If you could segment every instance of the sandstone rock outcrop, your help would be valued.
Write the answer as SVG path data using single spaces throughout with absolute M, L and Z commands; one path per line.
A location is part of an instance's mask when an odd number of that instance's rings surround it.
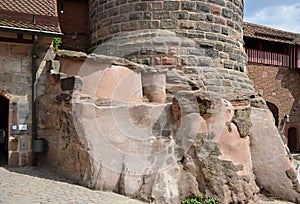
M 91 45 L 94 49 L 91 55 L 67 51 L 58 51 L 57 58 L 61 63 L 60 71 L 52 71 L 52 83 L 49 87 L 48 94 L 40 99 L 40 129 L 49 144 L 48 162 L 56 166 L 59 171 L 67 176 L 72 175 L 78 182 L 95 189 L 114 191 L 131 197 L 154 203 L 179 203 L 185 198 L 202 194 L 206 197 L 217 196 L 222 203 L 257 203 L 257 195 L 261 189 L 273 195 L 295 202 L 298 196 L 292 166 L 284 153 L 285 149 L 276 134 L 275 127 L 267 109 L 264 100 L 255 95 L 253 85 L 247 75 L 246 65 L 247 61 L 242 39 L 243 7 L 243 0 L 193 1 L 118 1 L 90 1 L 90 11 L 96 15 L 91 15 Z M 68 81 L 74 81 L 74 90 L 59 88 Z M 272 181 L 266 179 L 273 164 L 277 167 L 271 175 Z M 271 149 L 263 143 L 267 138 L 272 141 Z M 272 160 L 272 154 L 279 156 L 276 165 Z M 256 120 L 257 116 L 267 119 L 262 123 Z M 276 178 L 282 187 L 273 184 Z M 69 80 L 59 80 L 66 77 L 76 77 Z M 114 13 L 109 16 L 107 8 Z M 263 132 L 269 135 L 263 139 Z M 68 94 L 73 96 L 69 101 Z
M 93 72 L 98 73 L 108 69 L 121 69 L 117 62 L 121 59 L 95 55 L 91 57 L 99 63 L 88 75 L 80 75 L 80 69 L 77 73 L 76 80 L 73 80 L 75 89 L 62 91 L 59 87 L 67 81 L 58 79 L 56 74 L 50 76 L 48 94 L 40 99 L 39 123 L 40 131 L 49 144 L 49 151 L 44 160 L 57 167 L 58 171 L 81 184 L 95 189 L 112 191 L 149 202 L 160 203 L 179 203 L 185 198 L 195 196 L 201 193 L 208 197 L 217 196 L 222 203 L 253 203 L 257 202 L 259 190 L 263 190 L 274 195 L 294 202 L 299 194 L 296 189 L 296 181 L 292 175 L 291 164 L 286 156 L 284 146 L 276 132 L 270 113 L 266 108 L 262 99 L 254 95 L 240 95 L 236 97 L 228 94 L 226 98 L 214 92 L 202 90 L 183 90 L 175 93 L 170 103 L 162 103 L 162 101 L 145 102 L 143 94 L 152 94 L 142 88 L 143 81 L 152 80 L 159 82 L 155 84 L 160 91 L 164 85 L 161 78 L 144 78 L 141 70 L 147 67 L 129 62 L 127 69 L 126 61 L 122 61 L 122 68 L 123 72 L 119 72 L 118 79 L 127 80 L 126 76 L 131 72 L 135 74 L 138 86 L 124 87 L 128 83 L 112 84 L 117 89 L 123 90 L 124 95 L 129 97 L 114 97 L 114 95 L 98 95 L 96 90 L 105 91 L 103 84 L 109 84 L 111 76 L 93 86 L 91 78 Z M 64 53 L 64 60 L 69 60 L 69 65 L 73 60 L 69 53 Z M 73 56 L 75 63 L 87 63 Z M 272 131 L 267 137 L 262 130 Z M 272 148 L 266 148 L 265 139 Z M 73 74 L 66 72 L 66 77 Z M 261 117 L 262 122 L 254 117 Z M 272 159 L 276 153 L 276 161 Z M 160 98 L 167 95 L 159 94 Z
M 296 178 L 294 170 L 289 159 L 289 156 L 284 148 L 284 144 L 278 131 L 276 127 L 271 123 L 269 122 L 273 120 L 273 115 L 269 110 L 265 109 L 252 108 L 251 113 L 251 120 L 253 124 L 251 131 L 251 135 L 250 139 L 251 143 L 251 153 L 253 166 L 253 170 L 256 176 L 256 182 L 259 187 L 268 194 L 296 202 L 295 198 L 299 197 L 299 192 L 297 191 L 299 184 Z M 291 173 L 289 176 L 289 171 Z

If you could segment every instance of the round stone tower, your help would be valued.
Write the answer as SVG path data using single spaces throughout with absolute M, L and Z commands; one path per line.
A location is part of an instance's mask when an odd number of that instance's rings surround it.
M 106 90 L 109 94 L 94 97 L 100 105 L 103 101 L 105 105 L 94 110 L 94 105 L 87 114 L 82 114 L 83 107 L 78 108 L 83 118 L 77 120 L 84 123 L 76 125 L 85 140 L 81 144 L 92 143 L 93 148 L 87 147 L 94 162 L 92 172 L 100 172 L 100 166 L 107 167 L 108 171 L 91 177 L 102 183 L 99 188 L 116 190 L 123 194 L 155 203 L 178 203 L 185 198 L 197 195 L 201 192 L 207 196 L 216 195 L 222 203 L 247 203 L 255 200 L 260 187 L 279 197 L 294 201 L 299 194 L 295 188 L 294 171 L 269 111 L 262 98 L 254 94 L 253 84 L 247 76 L 247 58 L 243 45 L 243 14 L 244 4 L 243 0 L 89 0 L 90 51 L 96 54 L 101 54 L 115 57 L 105 57 L 91 54 L 87 58 L 92 60 L 93 69 L 89 69 L 89 60 L 83 70 L 83 90 L 88 90 L 87 96 L 94 92 L 85 86 L 91 84 L 95 88 L 101 90 L 101 84 L 105 84 L 104 89 L 112 85 L 112 89 Z M 117 149 L 116 154 L 107 153 L 108 163 L 103 162 L 102 151 L 102 143 L 100 138 L 109 138 L 113 150 Z M 271 162 L 274 152 L 279 152 L 275 166 L 283 166 L 274 170 Z M 132 152 L 126 153 L 127 149 L 137 150 L 136 154 L 143 158 L 132 157 Z M 275 189 L 270 181 L 280 182 L 281 189 Z M 275 173 L 265 181 L 265 171 Z M 115 180 L 111 177 L 110 169 L 121 174 L 115 174 Z M 98 81 L 94 84 L 89 81 L 91 75 Z M 99 71 L 100 75 L 93 75 L 91 70 Z M 134 74 L 134 78 L 126 77 L 127 73 Z M 115 97 L 120 93 L 127 97 L 121 98 Z M 267 149 L 264 142 L 269 136 Z M 145 142 L 140 145 L 132 140 Z M 132 63 L 120 58 L 124 58 L 137 63 Z M 100 127 L 100 131 L 89 127 Z M 83 105 L 90 105 L 83 100 Z M 111 163 L 110 158 L 117 160 Z M 159 169 L 166 166 L 171 168 Z
M 220 93 L 248 93 L 254 91 L 252 82 L 248 78 L 246 72 L 246 55 L 243 48 L 243 36 L 242 32 L 243 20 L 243 0 L 208 0 L 194 1 L 174 0 L 170 1 L 130 0 L 95 0 L 90 2 L 90 34 L 91 48 L 95 53 L 127 58 L 132 61 L 150 66 L 152 71 L 164 73 L 166 77 L 166 89 L 170 94 L 180 90 L 192 90 L 203 89 Z

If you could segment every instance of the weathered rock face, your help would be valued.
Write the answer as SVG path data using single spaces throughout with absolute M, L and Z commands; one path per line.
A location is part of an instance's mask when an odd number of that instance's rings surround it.
M 232 1 L 226 0 L 212 1 L 90 1 L 91 14 L 91 21 L 98 25 L 91 23 L 91 40 L 95 49 L 93 54 L 88 55 L 81 53 L 63 51 L 57 54 L 62 67 L 58 72 L 52 71 L 51 79 L 66 78 L 62 80 L 53 80 L 47 95 L 40 99 L 42 109 L 39 114 L 41 131 L 49 142 L 49 152 L 46 157 L 58 170 L 66 175 L 71 175 L 80 183 L 93 188 L 112 191 L 149 202 L 160 203 L 178 203 L 186 197 L 195 196 L 201 193 L 207 196 L 217 196 L 222 203 L 256 203 L 258 193 L 261 188 L 276 196 L 295 201 L 299 194 L 291 184 L 294 180 L 292 166 L 284 156 L 284 145 L 270 135 L 276 132 L 272 119 L 267 117 L 264 126 L 272 127 L 274 131 L 266 132 L 276 148 L 268 148 L 260 143 L 262 124 L 255 120 L 256 114 L 264 118 L 267 110 L 264 101 L 253 93 L 254 89 L 246 71 L 246 56 L 244 52 L 241 32 L 243 9 L 243 1 Z M 272 183 L 265 180 L 260 158 L 266 162 L 278 147 L 280 155 L 276 165 L 280 166 L 272 176 Z M 280 191 L 280 187 L 271 187 L 277 176 L 285 191 Z M 51 119 L 43 120 L 46 115 L 50 115 Z M 272 165 L 266 165 L 269 170 Z
M 41 134 L 47 139 L 49 146 L 49 152 L 41 162 L 46 162 L 56 166 L 59 172 L 76 180 L 80 183 L 92 188 L 117 192 L 127 196 L 157 203 L 178 203 L 186 197 L 195 196 L 201 193 L 207 196 L 217 196 L 223 203 L 256 202 L 258 192 L 260 187 L 277 196 L 294 201 L 298 194 L 292 184 L 295 180 L 292 176 L 291 165 L 286 157 L 283 144 L 276 140 L 274 145 L 281 151 L 280 158 L 276 160 L 281 168 L 277 168 L 275 175 L 281 175 L 280 180 L 286 191 L 277 191 L 272 182 L 265 181 L 265 169 L 270 169 L 272 165 L 261 166 L 261 158 L 269 160 L 268 153 L 270 149 L 259 143 L 261 132 L 256 128 L 262 125 L 251 118 L 256 111 L 266 112 L 264 101 L 256 96 L 239 96 L 235 98 L 229 95 L 227 100 L 220 97 L 217 93 L 206 91 L 180 91 L 175 94 L 171 103 L 158 103 L 142 102 L 144 93 L 148 99 L 150 93 L 141 88 L 141 84 L 146 84 L 150 81 L 155 81 L 159 91 L 164 86 L 160 77 L 154 78 L 139 72 L 145 67 L 120 59 L 101 56 L 92 56 L 93 62 L 100 64 L 88 74 L 59 80 L 55 74 L 49 77 L 49 93 L 40 99 L 39 124 Z M 124 90 L 128 96 L 141 96 L 132 101 L 132 97 L 115 98 L 111 95 L 94 96 L 102 85 L 108 83 L 111 76 L 93 86 L 90 76 L 108 69 L 119 69 L 121 65 L 126 70 L 119 72 L 118 79 L 126 80 L 128 73 L 136 73 L 136 79 L 140 87 L 137 92 L 134 84 L 130 87 L 123 89 L 124 83 L 116 84 L 112 83 L 116 90 Z M 72 61 L 71 55 L 76 53 L 66 53 L 59 56 Z M 273 127 L 273 120 L 266 118 L 265 123 Z M 89 56 L 85 56 L 87 63 L 91 63 Z M 87 70 L 84 62 L 81 62 L 83 69 Z M 64 87 L 66 91 L 61 91 L 60 87 Z M 287 169 L 289 173 L 290 179 L 286 173 Z M 82 70 L 77 71 L 79 75 Z
M 287 153 L 283 147 L 283 142 L 277 129 L 274 125 L 269 122 L 273 120 L 273 115 L 269 110 L 265 109 L 252 108 L 251 113 L 251 119 L 253 126 L 251 129 L 251 151 L 252 161 L 254 169 L 253 169 L 256 176 L 256 181 L 259 187 L 265 191 L 266 193 L 296 202 L 295 198 L 300 195 L 297 191 L 299 184 L 297 180 L 295 172 L 290 162 L 289 157 Z

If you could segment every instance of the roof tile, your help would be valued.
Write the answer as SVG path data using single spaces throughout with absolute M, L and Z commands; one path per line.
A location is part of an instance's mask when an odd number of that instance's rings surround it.
M 23 13 L 27 13 L 35 15 L 36 15 L 57 16 L 56 1 L 54 0 L 0 0 L 0 9 L 17 12 Z
M 244 22 L 243 30 L 244 34 L 244 36 L 254 38 L 270 41 L 281 42 L 291 44 L 300 44 L 300 34 L 296 33 L 289 32 L 264 26 L 246 22 Z
M 0 25 L 3 26 L 11 27 L 16 28 L 23 28 L 28 29 L 39 30 L 53 32 L 58 32 L 58 30 L 57 26 L 53 25 L 49 24 L 51 25 L 38 24 L 34 25 L 31 23 L 19 21 L 7 20 L 3 19 L 1 20 L 0 21 Z
M 57 9 L 56 0 L 0 0 L 0 26 L 13 27 L 11 28 L 33 29 L 47 31 L 56 32 L 60 32 L 58 21 Z M 33 19 L 38 19 L 35 23 Z

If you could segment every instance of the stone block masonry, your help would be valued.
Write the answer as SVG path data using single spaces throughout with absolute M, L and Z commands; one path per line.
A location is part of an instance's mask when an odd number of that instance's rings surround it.
M 32 165 L 32 140 L 33 142 L 32 133 L 32 54 L 33 44 L 27 44 L 3 42 L 4 43 L 0 43 L 0 96 L 8 100 L 8 107 L 4 107 L 2 103 L 1 108 L 2 110 L 8 108 L 8 114 L 1 115 L 1 126 L 0 129 L 7 129 L 6 133 L 8 138 L 7 146 L 6 150 L 8 155 L 8 166 L 27 166 Z M 37 97 L 45 94 L 45 63 L 46 63 L 45 59 L 51 59 L 51 52 L 49 52 L 52 39 L 40 37 L 37 49 L 38 54 L 37 59 L 37 81 L 36 85 Z M 7 120 L 7 125 L 2 124 L 6 122 Z
M 189 22 L 189 27 L 191 30 L 210 31 L 212 28 L 215 34 L 216 33 L 227 35 L 233 35 L 240 34 L 242 30 L 241 24 L 242 26 L 243 5 L 242 1 L 213 0 L 197 1 L 185 1 L 181 0 L 171 1 L 126 1 L 112 0 L 110 1 L 97 1 L 91 2 L 90 7 L 91 28 L 90 27 L 92 35 L 91 38 L 92 43 L 97 44 L 107 37 L 130 30 L 155 29 L 172 29 L 181 30 L 185 29 L 186 23 Z M 134 25 L 132 27 L 128 25 Z
M 1 74 L 1 78 L 0 82 L 1 86 L 1 89 L 5 90 L 12 94 L 20 95 L 24 95 L 28 94 L 30 96 L 31 86 L 30 88 L 31 82 L 31 62 L 30 54 L 31 46 L 26 45 L 24 46 L 18 45 L 0 44 L 1 49 L 8 51 L 6 53 L 0 56 Z M 5 88 L 5 86 L 9 86 L 9 89 Z
M 31 52 L 32 46 L 30 45 L 8 44 L 0 43 L 0 50 L 2 50 L 0 57 L 0 88 L 4 94 L 0 95 L 10 100 L 9 105 L 9 115 L 7 116 L 8 122 L 8 134 L 9 139 L 8 144 L 8 164 L 11 166 L 20 166 L 31 164 L 31 150 L 30 146 L 31 140 L 31 116 L 30 112 L 31 108 L 30 106 L 31 102 Z M 19 130 L 19 124 L 27 126 L 27 130 Z
M 242 29 L 243 1 L 237 1 L 212 0 L 198 1 L 120 1 L 115 0 L 111 1 L 97 1 L 90 3 L 90 12 L 99 14 L 90 17 L 92 23 L 90 28 L 91 38 L 91 49 L 94 53 L 122 57 L 141 64 L 145 64 L 151 66 L 158 72 L 166 73 L 171 70 L 180 70 L 184 75 L 186 79 L 186 83 L 194 85 L 183 90 L 205 89 L 222 93 L 232 92 L 249 93 L 254 91 L 252 82 L 247 78 L 246 61 L 246 56 L 243 48 Z M 171 88 L 166 90 L 172 94 Z
M 176 33 L 169 30 L 156 30 L 133 31 L 121 34 L 103 43 L 96 48 L 93 52 L 113 56 L 123 57 L 138 63 L 147 65 L 152 67 L 151 71 L 146 69 L 144 73 L 151 72 L 167 73 L 173 70 L 177 70 L 183 73 L 187 83 L 194 85 L 183 90 L 191 90 L 203 88 L 222 93 L 229 91 L 238 92 L 253 92 L 253 83 L 248 79 L 245 66 L 245 61 L 242 48 L 240 48 L 240 55 L 226 52 L 223 50 L 219 52 L 220 47 L 228 47 L 227 50 L 238 50 L 238 48 L 226 43 L 211 41 L 205 39 L 201 40 L 197 38 L 193 38 L 178 36 Z M 166 78 L 167 82 L 172 86 L 176 85 L 176 81 Z M 166 91 L 172 93 L 171 88 Z

